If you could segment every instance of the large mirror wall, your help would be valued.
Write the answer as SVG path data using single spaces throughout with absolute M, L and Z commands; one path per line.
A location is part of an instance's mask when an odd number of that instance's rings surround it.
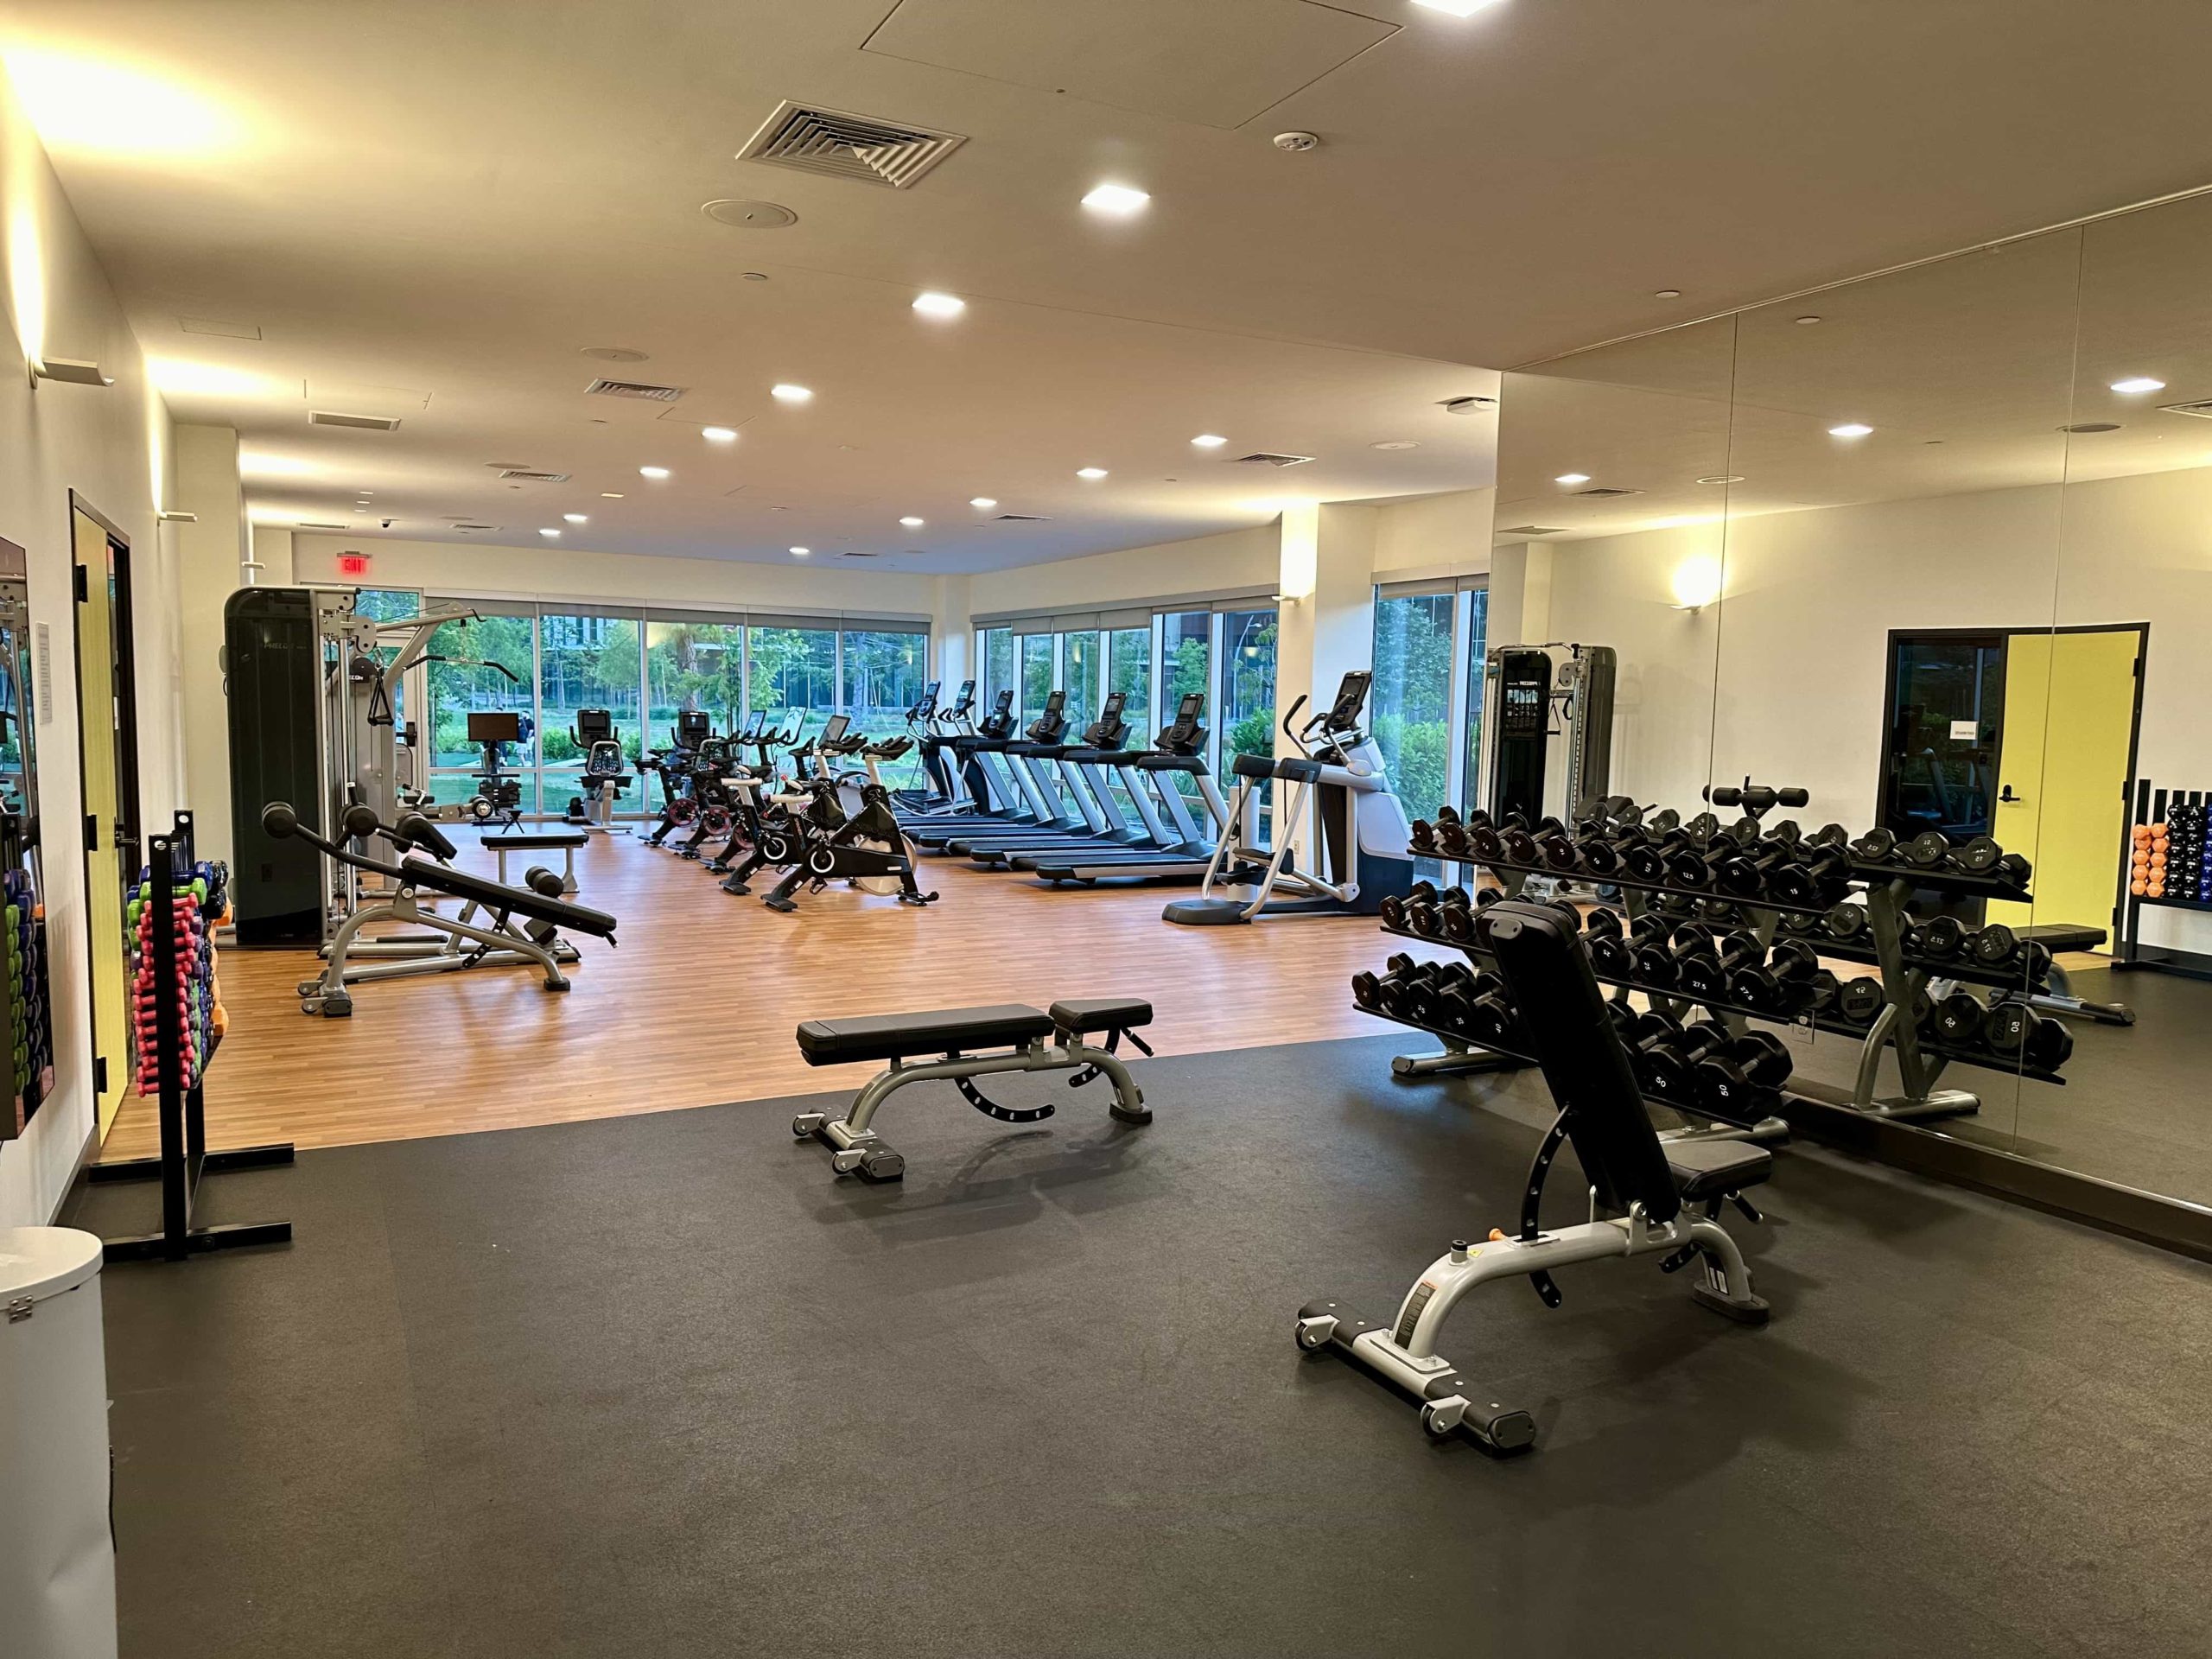
M 1827 1098 L 2124 1186 L 2212 1204 L 2212 1138 L 2194 1103 L 2212 1046 L 2212 877 L 2202 805 L 2212 776 L 2201 738 L 2212 620 L 2212 198 L 2194 198 L 2010 243 L 1547 363 L 1508 376 L 1503 401 L 1491 639 L 1608 645 L 1618 654 L 1610 790 L 1690 817 L 1708 785 L 1802 787 L 1809 799 L 1766 818 L 1947 841 L 1947 863 L 1859 887 L 1855 906 L 1891 905 L 1904 931 L 1890 960 L 1910 961 L 1930 1002 L 1910 1065 L 1840 1020 L 1786 1027 L 1799 1077 Z M 1810 937 L 1839 977 L 1885 976 L 1880 952 L 1845 925 Z M 2024 883 L 1959 868 L 1977 836 L 2029 861 Z

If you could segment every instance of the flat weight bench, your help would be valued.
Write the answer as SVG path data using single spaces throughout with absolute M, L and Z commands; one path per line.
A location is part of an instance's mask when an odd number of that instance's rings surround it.
M 561 851 L 563 855 L 563 891 L 572 895 L 579 890 L 574 870 L 575 850 L 589 843 L 588 833 L 582 830 L 558 830 L 484 836 L 482 844 L 496 852 L 498 880 L 503 886 L 508 883 L 507 857 L 510 852 Z
M 2082 1017 L 2109 1025 L 2133 1026 L 2137 1017 L 2132 1007 L 2120 1002 L 2096 1003 L 2086 1001 L 2074 993 L 2067 971 L 2053 959 L 2045 991 L 2024 994 L 2011 989 L 1998 990 L 1990 999 L 1993 1003 L 2017 1001 L 2037 1011 Z M 2014 930 L 2020 941 L 2044 944 L 2056 957 L 2061 952 L 2092 950 L 2106 943 L 2107 931 L 2088 925 L 2071 923 L 2042 923 Z
M 887 1060 L 888 1065 L 861 1088 L 842 1119 L 822 1113 L 803 1113 L 791 1121 L 795 1138 L 818 1140 L 833 1148 L 832 1168 L 878 1183 L 902 1179 L 905 1160 L 869 1127 L 875 1113 L 889 1093 L 912 1082 L 949 1078 L 976 1109 L 1002 1122 L 1027 1125 L 1054 1115 L 1053 1104 L 1017 1109 L 994 1102 L 970 1081 L 980 1075 L 1068 1070 L 1072 1088 L 1107 1077 L 1115 1087 L 1112 1116 L 1127 1124 L 1149 1124 L 1153 1116 L 1116 1051 L 1124 1037 L 1143 1054 L 1153 1052 L 1135 1032 L 1153 1020 L 1153 1005 L 1142 999 L 1108 998 L 1055 1001 L 1047 1011 L 1017 1004 L 805 1021 L 796 1029 L 800 1052 L 814 1066 Z M 1103 1032 L 1103 1046 L 1085 1040 Z

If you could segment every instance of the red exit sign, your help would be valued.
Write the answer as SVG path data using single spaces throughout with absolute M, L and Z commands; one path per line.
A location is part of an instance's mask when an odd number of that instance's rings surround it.
M 345 552 L 337 556 L 337 569 L 340 575 L 350 577 L 365 577 L 370 573 L 372 563 L 371 556 L 357 552 Z

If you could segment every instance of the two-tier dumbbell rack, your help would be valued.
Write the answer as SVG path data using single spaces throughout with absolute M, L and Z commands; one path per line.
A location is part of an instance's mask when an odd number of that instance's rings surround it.
M 1907 903 L 1916 889 L 2025 903 L 2025 887 L 2005 877 L 1853 861 L 1849 879 L 1865 887 L 1869 922 L 1867 944 L 1835 949 L 1821 940 L 1807 940 L 1815 952 L 1871 963 L 1879 969 L 1885 1005 L 1869 1027 L 1806 1014 L 1787 1014 L 1600 975 L 1618 993 L 1642 992 L 1656 1009 L 1677 1018 L 1691 1008 L 1702 1008 L 1738 1033 L 1751 1020 L 1804 1027 L 1860 1041 L 1861 1052 L 1850 1090 L 1793 1077 L 1790 1092 L 1878 1117 L 1918 1120 L 1974 1113 L 1981 1101 L 1968 1090 L 1937 1087 L 1944 1069 L 1954 1062 L 2055 1084 L 2064 1082 L 2057 1073 L 1988 1053 L 1951 1048 L 1932 1041 L 1919 1030 L 1916 1006 L 1921 994 L 1938 981 L 2018 988 L 2023 976 L 1961 962 L 1935 963 L 1905 955 Z M 1735 906 L 1764 947 L 1770 948 L 1783 914 L 1826 913 L 1827 905 L 1795 905 L 1769 898 L 1745 899 L 1697 888 L 1643 881 L 1623 872 L 1595 880 L 1550 866 L 1433 852 L 1422 855 L 1494 873 L 1510 894 L 1517 895 L 1529 876 L 1617 887 L 1631 921 L 1665 893 L 1702 901 L 1719 898 Z M 1392 1068 L 1401 1077 L 1463 1073 L 1527 1064 L 1525 1058 L 1491 1049 L 1461 1034 L 1432 1031 L 1447 1045 L 1442 1053 L 1396 1057 Z M 1884 1048 L 1895 1050 L 1902 1088 L 1894 1096 L 1879 1093 L 1879 1065 Z M 1451 944 L 1473 956 L 1484 955 L 1476 944 L 1383 929 L 1431 944 Z M 1776 1132 L 1764 1125 L 1718 1132 L 1762 1138 Z

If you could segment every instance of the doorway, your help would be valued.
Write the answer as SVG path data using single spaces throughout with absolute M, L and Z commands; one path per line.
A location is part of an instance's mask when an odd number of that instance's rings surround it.
M 1985 919 L 2013 925 L 2074 923 L 2113 930 L 2126 817 L 2126 788 L 2136 753 L 2147 624 L 2032 630 L 1892 631 L 1878 821 L 1904 838 L 1935 829 L 1956 840 L 1985 834 L 2034 861 L 2033 906 L 1991 901 Z
M 139 784 L 130 546 L 122 532 L 73 493 L 71 499 L 87 931 L 87 955 L 98 1133 L 104 1141 L 131 1085 L 130 1048 L 127 1022 L 128 946 L 125 919 L 127 887 L 136 870 L 139 842 Z

